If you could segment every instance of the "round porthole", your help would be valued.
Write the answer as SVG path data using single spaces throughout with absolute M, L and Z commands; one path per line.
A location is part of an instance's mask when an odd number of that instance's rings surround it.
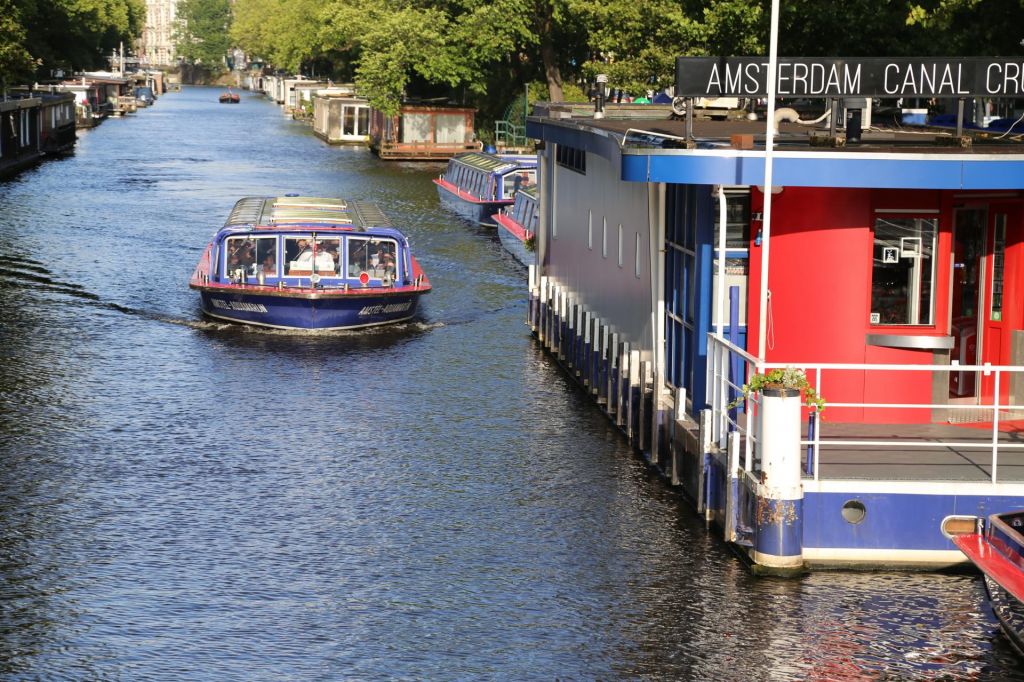
M 862 523 L 866 515 L 866 509 L 863 503 L 857 500 L 849 500 L 843 505 L 841 513 L 845 521 L 854 525 Z

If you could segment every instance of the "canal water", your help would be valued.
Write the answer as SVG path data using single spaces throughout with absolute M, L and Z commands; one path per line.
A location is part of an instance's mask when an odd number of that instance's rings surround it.
M 667 485 L 649 472 L 615 429 L 537 346 L 527 332 L 525 270 L 502 252 L 493 230 L 471 226 L 440 212 L 434 185 L 439 165 L 382 162 L 363 149 L 328 147 L 266 100 L 245 92 L 240 105 L 219 105 L 215 89 L 186 88 L 127 118 L 81 133 L 74 156 L 45 163 L 0 187 L 0 677 L 6 679 L 140 680 L 539 679 L 808 679 L 921 678 L 1024 679 L 1024 672 L 986 610 L 977 576 L 826 572 L 791 581 L 752 577 Z M 357 333 L 301 335 L 244 328 L 204 320 L 187 281 L 208 240 L 240 196 L 292 192 L 376 201 L 407 233 L 435 288 L 414 323 Z

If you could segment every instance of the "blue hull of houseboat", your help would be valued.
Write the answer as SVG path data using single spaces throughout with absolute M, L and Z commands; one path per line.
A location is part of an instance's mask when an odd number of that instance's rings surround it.
M 508 200 L 491 202 L 461 197 L 447 187 L 439 183 L 434 183 L 437 184 L 440 203 L 442 207 L 475 224 L 491 226 L 495 225 L 492 216 L 504 207 L 512 203 Z
M 202 311 L 210 317 L 259 326 L 308 330 L 329 330 L 352 329 L 399 322 L 411 318 L 416 311 L 420 293 L 377 295 L 352 294 L 344 296 L 319 297 L 315 294 L 297 297 L 276 295 L 276 293 L 243 292 L 228 289 L 217 291 L 201 291 Z
M 528 249 L 525 243 L 507 227 L 499 223 L 498 230 L 499 239 L 503 247 L 517 259 L 521 263 L 526 266 L 536 263 L 535 252 Z

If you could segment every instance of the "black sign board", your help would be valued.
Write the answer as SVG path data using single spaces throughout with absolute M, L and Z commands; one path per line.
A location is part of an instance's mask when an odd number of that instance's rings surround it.
M 780 97 L 903 97 L 952 98 L 967 97 L 1024 98 L 1024 58 L 853 58 L 837 59 L 823 58 L 779 57 L 777 61 L 776 95 Z M 768 57 L 678 57 L 676 61 L 676 96 L 699 97 L 767 97 Z

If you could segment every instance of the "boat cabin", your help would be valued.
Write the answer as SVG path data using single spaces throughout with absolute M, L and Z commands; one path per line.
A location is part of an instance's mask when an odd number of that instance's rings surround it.
M 378 110 L 373 110 L 370 125 L 370 146 L 382 159 L 397 160 L 429 160 L 446 159 L 463 152 L 480 150 L 481 145 L 475 138 L 474 125 L 475 109 L 466 107 L 441 106 L 410 103 L 403 103 L 397 116 L 387 116 Z
M 469 152 L 450 159 L 443 179 L 460 190 L 482 200 L 489 201 L 511 201 L 518 190 L 534 186 L 537 182 L 537 160 L 535 156 L 496 155 L 480 152 Z
M 0 178 L 12 175 L 39 160 L 42 155 L 39 144 L 39 115 L 41 104 L 40 98 L 33 97 L 0 101 Z
M 534 185 L 516 194 L 513 206 L 506 210 L 512 221 L 523 228 L 526 239 L 532 239 L 537 231 L 540 218 L 540 211 L 537 199 L 537 191 Z
M 355 95 L 353 87 L 321 88 L 313 97 L 314 108 L 313 133 L 330 144 L 365 143 L 369 139 L 370 109 L 368 101 Z
M 362 287 L 389 287 L 413 281 L 406 238 L 398 230 L 386 225 L 386 220 L 373 206 L 339 200 L 317 199 L 316 207 L 301 204 L 302 197 L 273 199 L 253 198 L 247 214 L 237 208 L 213 241 L 211 281 L 238 284 L 257 284 L 284 287 L 357 288 Z

